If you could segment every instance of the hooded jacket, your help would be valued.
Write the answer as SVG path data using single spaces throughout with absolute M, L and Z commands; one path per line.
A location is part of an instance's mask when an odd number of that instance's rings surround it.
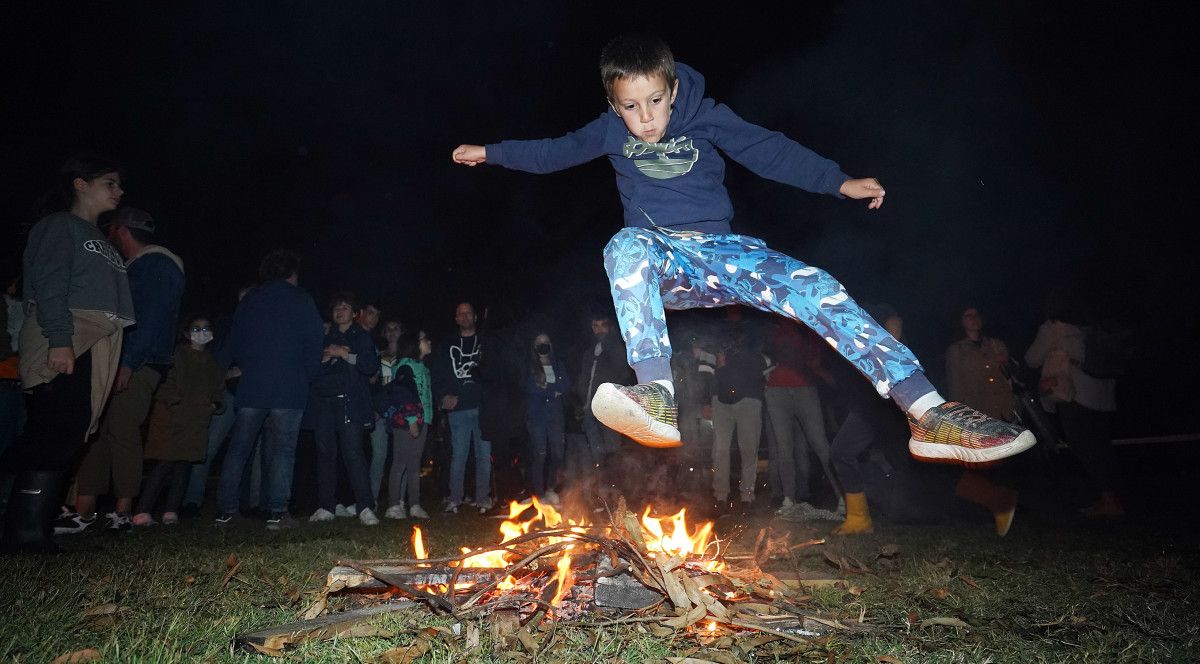
M 182 259 L 160 245 L 147 245 L 125 265 L 137 321 L 125 334 L 120 361 L 121 365 L 135 370 L 146 364 L 168 365 L 173 363 L 177 321 L 185 280 Z
M 607 155 L 614 168 L 617 187 L 624 209 L 624 224 L 635 227 L 660 227 L 720 234 L 729 232 L 734 209 L 724 184 L 725 164 L 717 149 L 758 175 L 816 193 L 838 195 L 839 187 L 849 178 L 838 165 L 783 135 L 743 120 L 728 107 L 704 96 L 704 77 L 685 64 L 677 63 L 678 92 L 663 142 L 651 144 L 632 137 L 621 118 L 609 109 L 580 129 L 558 138 L 504 142 L 486 145 L 487 163 L 533 173 L 555 172 Z

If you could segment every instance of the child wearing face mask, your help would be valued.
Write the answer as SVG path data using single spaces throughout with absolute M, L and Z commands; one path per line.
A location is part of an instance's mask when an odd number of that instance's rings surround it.
M 163 384 L 156 393 L 144 454 L 145 459 L 153 462 L 153 468 L 147 476 L 133 519 L 134 526 L 156 525 L 151 513 L 164 489 L 168 489 L 163 505 L 162 523 L 166 525 L 178 524 L 178 510 L 184 494 L 192 463 L 203 460 L 206 454 L 208 426 L 212 414 L 221 407 L 223 372 L 208 347 L 213 339 L 212 324 L 207 317 L 197 316 L 192 317 L 181 333 L 185 340 L 176 347 L 173 366 Z

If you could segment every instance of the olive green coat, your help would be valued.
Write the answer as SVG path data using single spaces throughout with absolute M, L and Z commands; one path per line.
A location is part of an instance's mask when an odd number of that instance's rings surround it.
M 144 457 L 155 460 L 202 461 L 206 455 L 209 421 L 214 410 L 220 405 L 222 397 L 223 373 L 213 354 L 206 350 L 196 351 L 188 344 L 179 344 L 174 352 L 174 363 L 164 382 L 157 391 L 151 417 Z

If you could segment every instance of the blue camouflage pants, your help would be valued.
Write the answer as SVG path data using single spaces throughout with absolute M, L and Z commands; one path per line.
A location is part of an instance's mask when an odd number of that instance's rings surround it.
M 627 227 L 616 233 L 604 249 L 604 257 L 619 326 L 626 342 L 630 366 L 672 356 L 665 320 L 665 309 L 709 308 L 740 304 L 786 316 L 813 329 L 872 382 L 879 395 L 887 395 L 897 383 L 922 370 L 916 357 L 850 298 L 841 284 L 826 272 L 768 248 L 762 240 L 744 235 Z M 645 381 L 639 370 L 639 382 Z

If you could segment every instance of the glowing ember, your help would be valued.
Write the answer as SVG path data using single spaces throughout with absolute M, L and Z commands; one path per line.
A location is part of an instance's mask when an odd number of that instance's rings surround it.
M 424 546 L 423 537 L 420 527 L 414 526 L 411 540 L 415 558 L 423 560 L 428 558 L 426 550 Z
M 565 551 L 556 566 L 557 570 L 550 583 L 558 582 L 555 593 L 551 601 L 551 605 L 557 606 L 567 594 L 574 583 L 574 575 L 570 566 L 571 560 L 569 555 Z

